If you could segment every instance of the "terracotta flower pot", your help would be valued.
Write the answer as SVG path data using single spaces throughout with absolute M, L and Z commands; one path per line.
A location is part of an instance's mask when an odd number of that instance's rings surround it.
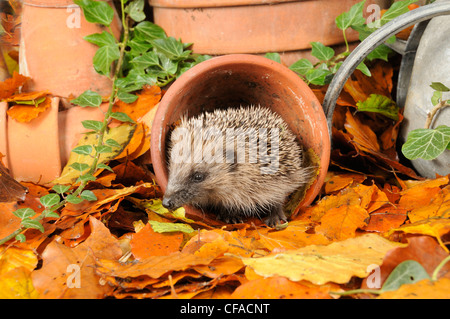
M 168 177 L 166 145 L 169 131 L 182 115 L 195 116 L 202 112 L 231 106 L 248 105 L 259 105 L 271 108 L 274 112 L 279 113 L 297 137 L 299 143 L 303 145 L 305 149 L 312 149 L 320 160 L 318 174 L 314 182 L 306 192 L 304 199 L 297 206 L 295 211 L 310 204 L 319 192 L 325 178 L 329 162 L 330 152 L 330 141 L 326 121 L 322 107 L 309 87 L 293 72 L 279 63 L 258 56 L 237 54 L 217 57 L 201 63 L 186 72 L 176 80 L 164 95 L 156 112 L 152 127 L 151 138 L 151 156 L 157 182 L 164 192 L 167 185 Z M 191 207 L 186 207 L 187 213 L 193 216 L 204 216 L 199 211 Z
M 167 34 L 176 38 L 181 38 L 184 43 L 194 43 L 193 49 L 195 53 L 216 55 L 238 53 L 286 52 L 281 58 L 289 61 L 284 63 L 291 63 L 303 56 L 300 51 L 311 49 L 310 42 L 319 41 L 326 45 L 334 45 L 343 43 L 342 31 L 335 27 L 335 18 L 341 13 L 346 11 L 360 0 L 269 0 L 148 0 L 153 7 L 154 21 L 165 30 Z M 384 9 L 388 4 L 387 0 L 368 0 L 365 9 L 370 4 L 377 4 Z M 354 41 L 358 39 L 358 33 L 348 30 L 348 41 Z
M 27 87 L 27 91 L 49 90 L 53 95 L 64 97 L 77 96 L 89 88 L 103 95 L 109 95 L 111 91 L 111 83 L 109 78 L 98 74 L 94 69 L 92 60 L 98 47 L 84 40 L 84 36 L 95 33 L 100 33 L 106 28 L 86 21 L 81 9 L 70 0 L 26 0 L 23 4 L 19 59 L 20 73 L 33 78 Z M 120 21 L 117 15 L 110 26 L 117 37 L 120 33 Z
M 27 123 L 20 123 L 8 116 L 6 112 L 8 106 L 6 102 L 0 102 L 0 153 L 6 156 L 3 160 L 13 177 L 19 181 L 27 181 L 42 184 L 46 184 L 59 177 L 63 166 L 66 164 L 71 151 L 76 145 L 82 135 L 86 130 L 80 123 L 85 120 L 103 120 L 103 114 L 99 109 L 75 107 L 59 112 L 60 97 L 53 97 L 51 106 L 36 118 Z

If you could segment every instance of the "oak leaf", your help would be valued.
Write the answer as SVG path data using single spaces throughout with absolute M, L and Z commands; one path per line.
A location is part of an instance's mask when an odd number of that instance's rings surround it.
M 48 96 L 40 103 L 36 105 L 23 105 L 17 104 L 8 109 L 7 114 L 13 119 L 19 122 L 24 123 L 29 122 L 37 117 L 46 110 L 51 107 L 52 99 Z
M 16 72 L 14 72 L 12 78 L 9 78 L 2 82 L 0 82 L 0 100 L 2 100 L 11 96 L 22 86 L 31 78 L 22 75 Z

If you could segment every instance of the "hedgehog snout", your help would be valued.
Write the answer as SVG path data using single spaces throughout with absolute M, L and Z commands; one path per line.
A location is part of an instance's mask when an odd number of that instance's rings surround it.
M 175 207 L 175 202 L 169 197 L 164 196 L 162 203 L 163 206 L 168 209 L 172 210 L 177 207 Z

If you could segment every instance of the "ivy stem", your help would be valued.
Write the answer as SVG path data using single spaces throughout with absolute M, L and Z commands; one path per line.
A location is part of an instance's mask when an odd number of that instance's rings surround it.
M 87 174 L 93 174 L 97 169 L 98 162 L 100 157 L 100 154 L 97 149 L 103 145 L 104 136 L 108 127 L 108 124 L 111 118 L 112 110 L 117 93 L 117 88 L 115 83 L 119 75 L 123 62 L 126 44 L 129 36 L 128 17 L 125 16 L 124 7 L 124 1 L 121 1 L 122 7 L 122 21 L 124 32 L 123 38 L 120 44 L 120 52 L 118 61 L 114 69 L 112 80 L 112 89 L 109 101 L 108 109 L 104 117 L 103 124 L 99 132 L 97 147 L 94 160 Z M 46 217 L 49 212 L 55 212 L 67 204 L 67 199 L 64 199 L 57 204 L 49 208 L 45 208 L 43 212 L 32 220 L 40 221 Z M 0 246 L 4 244 L 18 235 L 27 229 L 22 226 L 20 228 L 0 240 Z M 89 181 L 81 181 L 79 186 L 71 195 L 78 196 L 81 194 L 88 182 Z
M 439 265 L 437 266 L 433 272 L 431 279 L 433 282 L 438 280 L 438 275 L 440 271 L 444 266 L 446 263 L 450 261 L 450 255 L 449 255 L 441 261 Z
M 448 102 L 448 100 L 442 100 L 437 104 L 436 104 L 432 110 L 428 113 L 425 125 L 425 129 L 429 129 L 435 116 L 438 111 L 450 105 Z

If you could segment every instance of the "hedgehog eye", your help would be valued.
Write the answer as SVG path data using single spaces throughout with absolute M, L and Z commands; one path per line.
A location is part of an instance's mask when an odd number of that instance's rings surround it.
M 193 181 L 196 182 L 200 182 L 204 180 L 205 176 L 204 174 L 197 172 L 195 172 L 192 177 Z

